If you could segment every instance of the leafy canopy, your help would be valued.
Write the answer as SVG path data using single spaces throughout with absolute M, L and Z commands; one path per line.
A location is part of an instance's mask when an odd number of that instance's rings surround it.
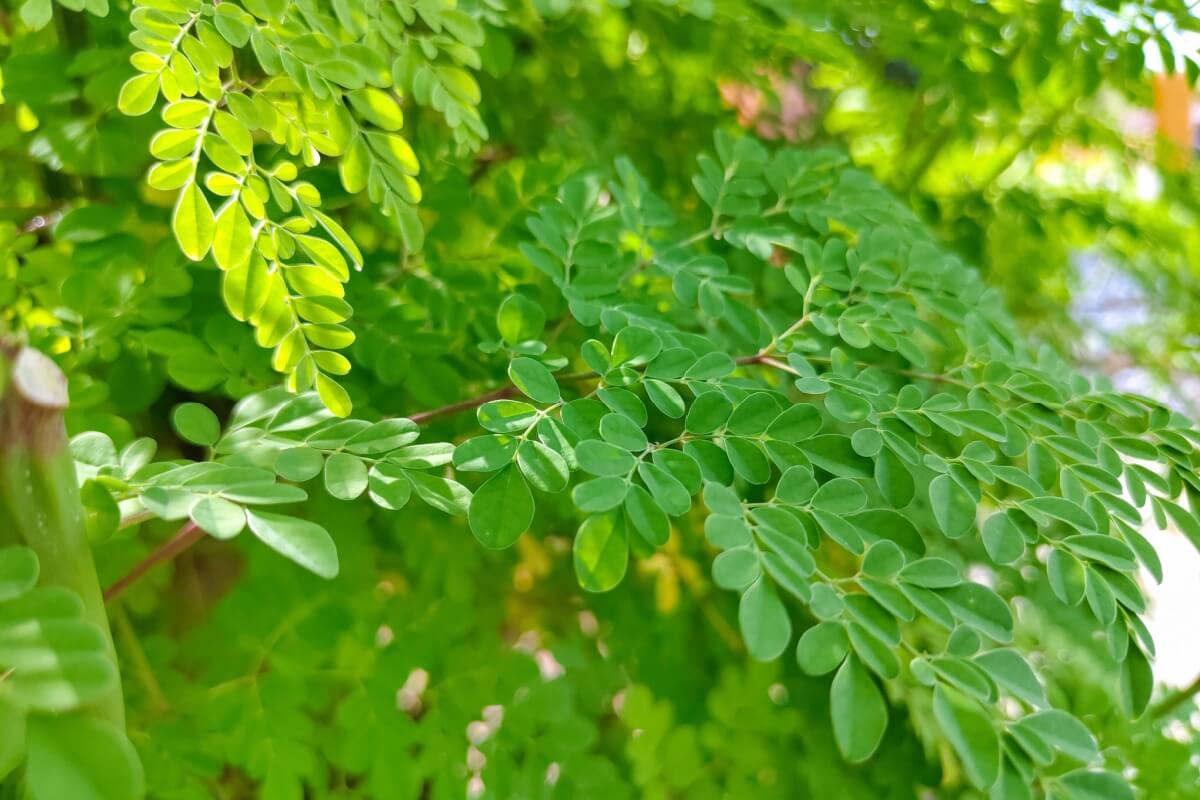
M 1185 797 L 1198 778 L 1187 747 L 1162 733 L 1167 710 L 1146 714 L 1154 691 L 1143 579 L 1163 575 L 1143 525 L 1173 526 L 1200 548 L 1200 432 L 1172 407 L 1081 374 L 1007 311 L 1003 269 L 985 281 L 962 254 L 987 255 L 920 218 L 946 195 L 922 185 L 946 141 L 898 175 L 864 142 L 895 142 L 897 89 L 873 73 L 870 124 L 845 126 L 834 101 L 820 134 L 734 131 L 709 75 L 721 45 L 753 65 L 803 58 L 820 63 L 825 87 L 877 68 L 877 51 L 918 71 L 910 136 L 935 116 L 969 142 L 991 108 L 1008 119 L 1074 63 L 1024 74 L 1040 40 L 1097 45 L 1079 91 L 1128 90 L 1132 40 L 1091 24 L 1075 28 L 1057 3 L 1034 4 L 1043 14 L 963 4 L 554 3 L 147 1 L 97 20 L 28 0 L 4 72 L 15 134 L 36 158 L 3 168 L 37 199 L 59 203 L 48 226 L 10 227 L 4 239 L 4 323 L 59 359 L 71 378 L 70 449 L 102 578 L 119 579 L 163 539 L 178 566 L 149 574 L 110 605 L 131 715 L 129 737 L 87 713 L 116 680 L 103 636 L 70 597 L 38 584 L 38 557 L 16 543 L 0 550 L 0 724 L 0 774 L 35 798 L 250 795 L 269 797 L 567 796 L 877 796 L 888 790 L 1016 798 Z M 901 44 L 912 13 L 937 21 L 928 50 Z M 113 153 L 143 142 L 150 162 Z M 996 33 L 1016 24 L 1020 48 Z M 101 120 L 82 132 L 81 107 Z

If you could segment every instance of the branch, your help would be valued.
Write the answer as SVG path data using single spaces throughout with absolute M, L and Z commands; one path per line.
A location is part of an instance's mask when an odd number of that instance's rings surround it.
M 63 218 L 69 209 L 67 205 L 63 204 L 42 213 L 37 214 L 19 226 L 19 229 L 22 234 L 30 234 L 55 225 Z
M 106 603 L 119 596 L 130 585 L 158 564 L 173 559 L 188 549 L 207 534 L 190 520 L 169 540 L 161 545 L 105 590 L 103 596 Z
M 105 591 L 104 598 L 107 602 L 116 597 L 141 576 L 160 563 L 174 559 L 204 537 L 205 532 L 189 520 L 172 538 L 161 545 Z M 419 424 L 436 418 L 474 409 L 492 401 L 512 397 L 518 393 L 514 385 L 506 385 L 479 396 L 440 407 L 410 415 L 408 419 Z M 786 363 L 770 356 L 771 345 L 758 353 L 736 359 L 738 365 L 759 365 L 783 371 L 795 375 L 801 374 Z M 595 372 L 586 371 L 566 374 L 558 378 L 558 382 L 571 382 L 599 377 Z M 951 380 L 943 376 L 929 375 L 898 370 L 897 373 L 932 380 Z M 121 528 L 143 521 L 135 514 L 121 524 Z M 806 321 L 806 316 L 789 331 Z
M 751 356 L 747 356 L 736 359 L 736 364 L 744 366 L 747 365 L 762 365 L 783 371 L 799 377 L 801 373 L 787 364 L 763 353 L 759 353 Z
M 1200 675 L 1191 684 L 1168 695 L 1151 709 L 1149 716 L 1151 720 L 1158 720 L 1166 716 L 1189 700 L 1194 698 L 1200 691 Z
M 430 410 L 416 413 L 407 417 L 413 422 L 418 424 L 434 418 L 476 408 L 492 401 L 510 397 L 517 391 L 513 385 L 508 385 L 483 395 Z

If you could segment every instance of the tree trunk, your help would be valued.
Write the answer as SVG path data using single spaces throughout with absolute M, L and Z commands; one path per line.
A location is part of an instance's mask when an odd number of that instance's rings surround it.
M 36 552 L 40 563 L 40 585 L 64 587 L 77 595 L 85 606 L 85 617 L 103 631 L 115 667 L 116 661 L 108 620 L 86 532 L 83 510 L 73 460 L 69 451 L 63 415 L 68 403 L 66 378 L 56 364 L 38 350 L 11 342 L 0 342 L 0 546 L 24 545 Z M 115 689 L 92 705 L 96 716 L 112 722 L 124 731 L 124 706 L 119 681 Z

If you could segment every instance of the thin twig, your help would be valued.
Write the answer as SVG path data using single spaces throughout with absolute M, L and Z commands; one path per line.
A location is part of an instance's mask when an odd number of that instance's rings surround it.
M 757 355 L 743 357 L 736 360 L 736 363 L 740 365 L 750 365 L 757 364 L 770 367 L 793 375 L 799 377 L 801 373 L 789 365 L 779 360 L 763 354 L 755 354 Z
M 1191 684 L 1168 695 L 1151 709 L 1149 717 L 1156 720 L 1163 718 L 1180 706 L 1200 693 L 1200 675 Z
M 28 220 L 19 227 L 22 234 L 28 234 L 35 233 L 46 228 L 52 227 L 58 223 L 66 213 L 68 209 L 66 205 L 62 205 L 36 215 Z
M 419 412 L 408 417 L 413 423 L 421 423 L 434 418 L 476 408 L 492 401 L 510 397 L 517 391 L 514 386 L 509 385 L 480 396 L 444 406 L 427 411 Z
M 135 673 L 156 710 L 163 711 L 169 709 L 169 704 L 140 643 L 124 607 L 118 604 L 111 615 L 116 629 L 121 638 L 123 646 L 127 651 Z
M 175 558 L 205 536 L 205 532 L 190 520 L 181 527 L 174 537 L 161 545 L 136 565 L 127 573 L 107 588 L 104 593 L 104 600 L 108 602 L 120 595 L 126 588 L 158 564 Z

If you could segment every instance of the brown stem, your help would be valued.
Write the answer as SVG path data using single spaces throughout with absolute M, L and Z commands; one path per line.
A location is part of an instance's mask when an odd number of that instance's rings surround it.
M 68 208 L 65 205 L 54 208 L 45 212 L 35 215 L 20 226 L 21 233 L 26 234 L 35 233 L 46 228 L 52 227 L 58 223 L 66 213 Z
M 760 353 L 755 355 L 740 357 L 734 362 L 740 365 L 761 365 L 766 366 L 786 372 L 799 377 L 800 373 L 789 365 L 783 362 L 769 356 L 764 353 Z
M 205 536 L 205 532 L 190 520 L 181 527 L 174 537 L 161 545 L 105 590 L 103 596 L 106 603 L 120 595 L 126 588 L 158 564 L 175 558 Z
M 516 387 L 509 385 L 480 396 L 411 415 L 408 418 L 415 423 L 421 423 L 434 418 L 476 408 L 489 402 L 510 397 L 516 392 Z
M 430 410 L 410 415 L 408 419 L 416 423 L 421 423 L 434 418 L 473 409 L 492 401 L 511 397 L 517 394 L 516 386 L 508 385 L 492 391 L 486 394 Z M 564 383 L 600 377 L 594 372 L 586 371 L 566 374 L 558 377 L 558 382 Z

